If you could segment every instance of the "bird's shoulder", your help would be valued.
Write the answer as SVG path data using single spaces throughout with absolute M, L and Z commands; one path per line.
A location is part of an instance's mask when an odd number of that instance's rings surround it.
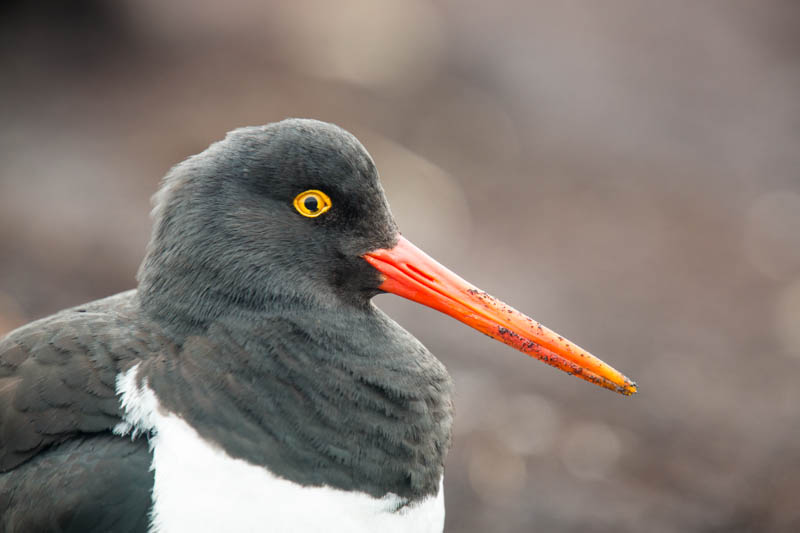
M 168 343 L 159 330 L 140 317 L 134 290 L 66 310 L 31 323 L 13 331 L 0 340 L 0 473 L 15 468 L 49 446 L 60 443 L 78 434 L 108 431 L 120 421 L 120 408 L 115 389 L 116 376 L 138 360 L 163 350 Z

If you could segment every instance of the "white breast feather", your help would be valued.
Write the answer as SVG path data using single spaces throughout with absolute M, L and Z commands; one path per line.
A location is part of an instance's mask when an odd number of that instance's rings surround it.
M 378 500 L 365 493 L 344 491 L 327 487 L 305 487 L 276 476 L 266 469 L 229 456 L 220 447 L 201 438 L 197 432 L 181 418 L 163 408 L 145 381 L 142 387 L 137 386 L 137 365 L 117 377 L 117 390 L 125 416 L 124 421 L 115 427 L 115 433 L 122 435 L 149 433 L 153 460 L 151 468 L 155 472 L 151 533 L 214 532 L 304 533 L 319 532 L 441 533 L 444 523 L 444 500 L 441 480 L 438 494 L 415 504 L 395 511 L 404 500 L 391 493 Z

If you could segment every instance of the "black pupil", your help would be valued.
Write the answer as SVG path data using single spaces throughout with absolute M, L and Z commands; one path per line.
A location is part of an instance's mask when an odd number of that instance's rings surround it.
M 311 196 L 310 196 L 306 198 L 305 198 L 303 202 L 306 209 L 310 211 L 311 212 L 316 212 L 318 209 L 318 201 L 315 197 Z

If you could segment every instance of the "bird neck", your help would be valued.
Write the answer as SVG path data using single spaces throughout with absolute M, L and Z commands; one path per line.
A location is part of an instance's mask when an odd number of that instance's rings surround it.
M 286 309 L 222 318 L 212 324 L 204 335 L 188 336 L 173 358 L 152 358 L 142 369 L 164 408 L 184 418 L 202 437 L 218 444 L 230 455 L 267 468 L 274 473 L 301 485 L 325 485 L 344 490 L 360 490 L 379 498 L 391 492 L 411 503 L 437 493 L 445 456 L 449 447 L 452 416 L 451 381 L 443 366 L 420 343 L 373 306 L 362 310 Z M 195 398 L 206 398 L 199 405 Z
M 178 339 L 202 333 L 219 320 L 236 321 L 242 324 L 257 323 L 267 316 L 281 316 L 301 310 L 313 309 L 318 313 L 334 315 L 344 308 L 352 308 L 356 314 L 371 306 L 369 300 L 357 294 L 351 299 L 342 298 L 340 293 L 304 290 L 293 290 L 293 283 L 272 282 L 268 284 L 244 283 L 239 280 L 232 281 L 227 277 L 213 270 L 202 270 L 189 265 L 184 269 L 171 265 L 167 268 L 145 268 L 146 263 L 140 271 L 137 295 L 141 310 Z

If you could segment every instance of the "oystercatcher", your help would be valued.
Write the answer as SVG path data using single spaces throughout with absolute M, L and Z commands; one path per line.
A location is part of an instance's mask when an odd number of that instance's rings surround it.
M 356 138 L 332 124 L 294 118 L 264 126 L 241 128 L 170 170 L 155 198 L 153 234 L 138 276 L 138 289 L 60 312 L 11 332 L 0 343 L 0 530 L 7 532 L 240 532 L 414 532 L 442 531 L 444 520 L 442 469 L 451 440 L 452 384 L 444 367 L 420 342 L 371 304 L 373 295 L 390 291 L 448 314 L 482 332 L 569 373 L 626 395 L 636 392 L 636 384 L 592 355 L 456 276 L 399 235 L 372 159 Z

